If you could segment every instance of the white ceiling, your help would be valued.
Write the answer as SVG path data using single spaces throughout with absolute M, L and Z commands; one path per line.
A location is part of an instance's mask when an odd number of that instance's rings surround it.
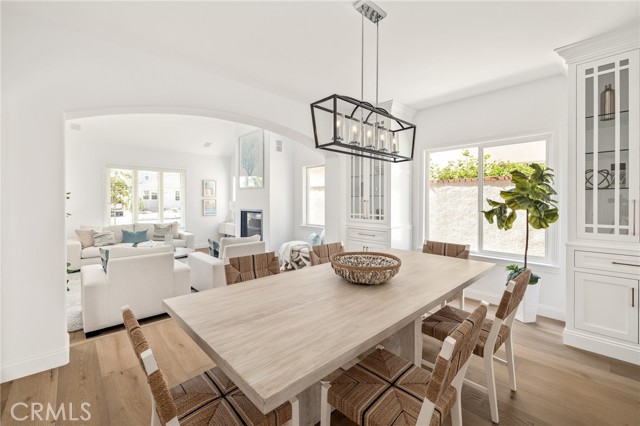
M 128 47 L 147 51 L 308 103 L 330 94 L 337 93 L 360 97 L 360 15 L 352 9 L 351 1 L 227 2 L 91 2 L 3 2 L 5 7 Z M 394 99 L 417 109 L 559 73 L 558 59 L 552 49 L 610 31 L 620 26 L 638 23 L 640 2 L 585 1 L 475 2 L 419 2 L 378 1 L 389 14 L 380 24 L 380 100 Z M 370 60 L 366 77 L 366 99 L 373 100 L 373 64 Z M 367 21 L 368 41 L 373 41 L 373 25 Z
M 71 120 L 69 124 L 80 124 L 81 139 L 83 143 L 111 144 L 140 147 L 142 148 L 174 151 L 205 155 L 229 156 L 233 154 L 236 141 L 236 123 L 212 118 L 196 116 L 165 114 L 125 114 L 119 115 L 98 116 Z M 213 143 L 210 147 L 202 146 L 207 142 Z M 70 126 L 70 131 L 79 131 Z M 243 125 L 243 130 L 248 127 Z

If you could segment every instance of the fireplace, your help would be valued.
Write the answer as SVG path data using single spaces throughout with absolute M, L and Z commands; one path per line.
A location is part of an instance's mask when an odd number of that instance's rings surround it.
M 247 237 L 255 235 L 260 235 L 260 239 L 263 240 L 262 210 L 241 210 L 241 237 Z

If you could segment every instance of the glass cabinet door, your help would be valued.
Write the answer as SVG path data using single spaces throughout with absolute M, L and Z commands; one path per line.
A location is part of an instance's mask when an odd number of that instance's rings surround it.
M 384 162 L 379 160 L 374 160 L 356 156 L 350 156 L 350 180 L 349 184 L 350 200 L 350 219 L 362 221 L 383 222 L 386 218 L 385 204 L 386 182 L 385 176 L 386 172 L 386 167 Z
M 638 133 L 638 53 L 618 55 L 577 67 L 577 126 L 578 150 L 578 210 L 579 223 L 578 235 L 587 238 L 638 241 L 637 217 L 638 213 L 638 168 L 639 164 Z

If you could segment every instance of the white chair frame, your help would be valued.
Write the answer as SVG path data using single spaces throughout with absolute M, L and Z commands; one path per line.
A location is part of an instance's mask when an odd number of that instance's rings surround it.
M 505 319 L 494 318 L 492 327 L 485 343 L 483 355 L 485 376 L 487 384 L 486 387 L 479 384 L 468 379 L 464 379 L 465 384 L 488 395 L 490 404 L 491 418 L 493 423 L 499 423 L 499 419 L 497 398 L 495 381 L 494 360 L 500 364 L 507 366 L 509 375 L 510 387 L 513 392 L 517 391 L 513 348 L 512 327 L 517 309 L 517 305 Z M 506 325 L 509 330 L 504 342 L 506 353 L 506 360 L 495 356 L 493 351 L 498 335 L 498 333 L 502 325 Z M 515 286 L 515 282 L 510 280 L 505 291 L 512 293 Z M 435 364 L 423 359 L 421 364 L 432 369 Z M 438 340 L 431 336 L 427 336 L 434 340 Z

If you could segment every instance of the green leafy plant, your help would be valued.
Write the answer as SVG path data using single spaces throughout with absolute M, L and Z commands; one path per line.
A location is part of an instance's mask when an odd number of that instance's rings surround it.
M 511 229 L 517 218 L 517 211 L 525 211 L 526 227 L 524 258 L 524 266 L 514 265 L 507 265 L 507 271 L 510 271 L 507 282 L 516 277 L 527 268 L 527 262 L 530 226 L 536 229 L 545 229 L 559 220 L 558 202 L 551 197 L 557 194 L 551 185 L 554 183 L 553 169 L 533 163 L 528 166 L 532 169 L 532 173 L 528 174 L 515 170 L 511 172 L 512 182 L 516 185 L 512 189 L 500 191 L 500 197 L 505 201 L 498 201 L 486 199 L 491 208 L 483 212 L 486 220 L 492 224 L 496 222 L 498 228 L 506 231 Z M 536 284 L 541 277 L 532 274 L 529 284 Z
M 477 155 L 472 155 L 469 150 L 462 151 L 462 158 L 455 161 L 451 160 L 446 165 L 442 166 L 434 162 L 430 164 L 430 180 L 436 180 L 463 179 L 468 178 L 479 178 L 479 172 L 478 159 Z M 515 170 L 528 174 L 532 173 L 533 169 L 525 163 L 496 160 L 490 161 L 491 155 L 486 153 L 483 157 L 483 165 L 484 177 L 497 177 L 508 176 Z

